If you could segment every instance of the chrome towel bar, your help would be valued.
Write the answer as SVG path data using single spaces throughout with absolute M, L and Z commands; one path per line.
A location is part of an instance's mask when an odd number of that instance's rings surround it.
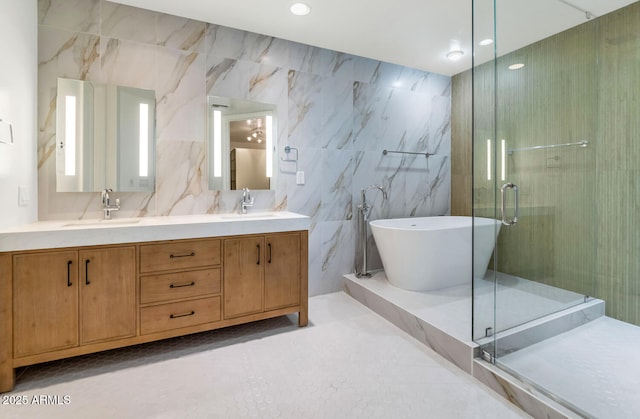
M 434 155 L 433 153 L 423 152 L 418 152 L 398 151 L 390 151 L 385 149 L 384 151 L 383 149 L 383 155 L 387 155 L 389 153 L 407 154 L 416 155 L 423 155 L 428 158 L 429 156 L 433 156 Z
M 543 149 L 556 148 L 574 146 L 578 146 L 584 148 L 588 146 L 589 142 L 585 140 L 580 141 L 571 143 L 557 144 L 537 146 L 528 147 L 513 149 L 508 149 L 507 152 L 510 155 L 517 151 L 523 151 Z

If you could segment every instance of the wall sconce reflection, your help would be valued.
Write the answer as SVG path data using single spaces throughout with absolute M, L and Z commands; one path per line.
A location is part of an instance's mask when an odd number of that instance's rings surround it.
M 66 176 L 75 176 L 76 172 L 76 115 L 77 111 L 76 106 L 76 96 L 65 96 L 65 141 L 64 145 L 65 149 L 64 172 Z
M 268 115 L 265 117 L 266 121 L 266 177 L 271 178 L 273 175 L 273 134 L 272 130 L 273 126 L 273 119 L 271 115 Z
M 213 110 L 213 130 L 214 128 L 213 137 L 213 171 L 214 177 L 222 177 L 222 113 L 218 110 Z

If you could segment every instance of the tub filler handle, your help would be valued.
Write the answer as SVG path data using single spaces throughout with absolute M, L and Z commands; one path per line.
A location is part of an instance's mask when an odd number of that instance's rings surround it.
M 518 221 L 519 207 L 519 195 L 518 186 L 510 182 L 505 184 L 501 188 L 501 211 L 502 223 L 507 226 L 515 225 Z M 512 189 L 514 192 L 514 216 L 510 219 L 507 218 L 506 212 L 506 194 L 508 189 Z

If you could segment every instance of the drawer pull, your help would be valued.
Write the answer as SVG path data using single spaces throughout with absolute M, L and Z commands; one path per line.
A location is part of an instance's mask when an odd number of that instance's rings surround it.
M 194 286 L 195 284 L 195 282 L 193 280 L 191 283 L 183 284 L 177 284 L 179 285 L 174 284 L 170 284 L 170 288 L 178 288 Z
M 73 262 L 72 261 L 68 261 L 67 264 L 67 286 L 70 287 L 73 285 L 71 281 L 70 270 L 71 266 Z
M 85 261 L 85 283 L 86 285 L 90 285 L 89 275 L 88 273 L 90 260 L 88 259 L 86 260 Z
M 170 258 L 176 258 L 191 257 L 195 256 L 195 252 L 192 252 L 188 254 L 177 254 L 179 255 L 170 254 Z
M 177 314 L 179 315 L 173 314 L 172 313 L 169 317 L 170 319 L 174 319 L 184 317 L 191 316 L 195 314 L 195 311 L 192 310 L 191 312 L 183 314 Z

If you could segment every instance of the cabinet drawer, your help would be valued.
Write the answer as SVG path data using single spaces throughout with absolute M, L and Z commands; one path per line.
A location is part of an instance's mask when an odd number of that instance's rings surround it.
M 140 309 L 140 322 L 141 334 L 147 334 L 202 324 L 221 320 L 221 308 L 220 297 L 206 298 L 143 308 Z
M 140 247 L 140 272 L 142 273 L 181 269 L 216 265 L 220 264 L 221 258 L 221 245 L 220 240 L 186 240 L 169 243 L 144 245 Z
M 211 269 L 145 276 L 141 276 L 140 295 L 140 303 L 143 304 L 195 297 L 210 294 L 219 294 L 221 290 L 221 274 L 219 268 Z

